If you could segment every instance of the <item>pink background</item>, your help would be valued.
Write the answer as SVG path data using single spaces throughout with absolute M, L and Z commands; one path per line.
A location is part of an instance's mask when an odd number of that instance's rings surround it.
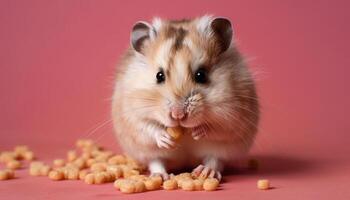
M 81 182 L 52 182 L 44 178 L 29 178 L 26 170 L 20 170 L 16 179 L 0 183 L 0 199 L 94 199 L 101 196 L 105 199 L 126 198 L 159 199 L 180 197 L 184 199 L 202 198 L 239 199 L 350 199 L 349 135 L 350 125 L 348 116 L 350 97 L 348 93 L 350 65 L 349 49 L 350 21 L 349 1 L 190 1 L 115 1 L 45 1 L 33 1 L 1 0 L 0 5 L 0 138 L 0 150 L 10 149 L 17 144 L 28 144 L 42 160 L 49 161 L 53 158 L 64 156 L 77 138 L 91 138 L 113 149 L 118 150 L 110 122 L 93 132 L 94 127 L 110 119 L 110 98 L 112 93 L 113 77 L 117 60 L 129 43 L 129 30 L 137 20 L 148 20 L 155 16 L 170 18 L 192 17 L 208 13 L 227 17 L 232 20 L 240 48 L 250 59 L 250 68 L 257 73 L 258 89 L 262 104 L 262 120 L 258 138 L 251 154 L 262 162 L 258 173 L 239 169 L 227 175 L 221 190 L 213 193 L 198 192 L 194 193 L 178 191 L 172 192 L 159 191 L 127 196 L 115 191 L 111 184 L 99 186 L 89 186 Z M 261 178 L 270 178 L 274 189 L 267 191 L 256 190 L 256 181 Z

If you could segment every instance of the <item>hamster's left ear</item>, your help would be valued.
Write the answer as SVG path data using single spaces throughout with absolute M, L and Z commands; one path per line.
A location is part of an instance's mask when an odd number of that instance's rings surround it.
M 206 15 L 201 17 L 200 17 L 197 22 L 197 28 L 200 33 L 207 37 L 214 37 L 215 41 L 218 43 L 221 53 L 225 51 L 230 47 L 232 39 L 233 33 L 231 22 L 227 18 L 217 17 L 215 18 L 210 15 Z
M 154 39 L 154 38 L 156 34 L 155 30 L 153 27 L 153 26 L 146 22 L 141 21 L 139 22 L 138 22 L 133 26 L 131 34 L 131 44 L 134 50 L 142 54 L 143 54 L 144 48 L 146 48 L 150 40 Z

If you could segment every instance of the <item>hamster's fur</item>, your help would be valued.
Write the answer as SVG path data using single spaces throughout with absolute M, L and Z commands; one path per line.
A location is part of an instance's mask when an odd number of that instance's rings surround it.
M 130 47 L 122 58 L 117 70 L 112 106 L 112 114 L 116 135 L 122 148 L 126 154 L 147 165 L 152 174 L 161 174 L 165 179 L 169 171 L 174 170 L 187 166 L 197 166 L 193 172 L 207 176 L 221 178 L 221 173 L 225 164 L 242 156 L 250 149 L 256 134 L 259 118 L 259 105 L 254 80 L 235 44 L 231 22 L 227 19 L 206 15 L 195 19 L 183 20 L 164 20 L 156 17 L 152 23 L 142 22 L 136 23 L 132 29 Z M 178 143 L 174 142 L 166 132 L 166 128 L 179 126 L 186 127 L 186 132 Z

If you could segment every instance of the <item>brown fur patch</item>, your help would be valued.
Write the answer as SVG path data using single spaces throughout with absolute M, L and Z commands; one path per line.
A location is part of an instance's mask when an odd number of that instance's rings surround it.
M 187 60 L 189 65 L 187 70 L 189 74 L 188 76 L 192 75 L 192 70 L 199 67 L 204 67 L 210 71 L 210 68 L 218 62 L 220 55 L 220 46 L 215 38 L 206 38 L 198 32 L 196 25 L 195 20 L 184 19 L 182 20 L 176 20 L 164 21 L 161 27 L 158 31 L 156 40 L 152 42 L 152 44 L 148 46 L 148 56 L 154 64 L 156 68 L 163 67 L 168 80 L 171 76 L 173 69 L 180 66 L 175 66 L 174 61 L 175 56 L 182 57 L 183 60 Z M 200 66 L 191 66 L 190 64 L 192 52 L 188 48 L 183 42 L 185 40 L 190 40 L 194 46 L 200 49 L 204 52 L 203 58 L 203 62 L 198 65 Z M 165 56 L 167 56 L 166 66 L 157 66 L 156 59 L 158 59 L 158 51 L 167 40 L 173 40 L 174 42 L 169 53 Z
M 187 24 L 191 22 L 193 20 L 188 19 L 184 18 L 186 19 L 174 20 L 173 20 L 168 21 L 172 24 Z

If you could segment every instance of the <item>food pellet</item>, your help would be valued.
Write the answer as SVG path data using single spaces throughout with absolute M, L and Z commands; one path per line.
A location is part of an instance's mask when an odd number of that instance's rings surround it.
M 79 170 L 75 168 L 68 168 L 65 172 L 67 173 L 65 174 L 67 179 L 70 180 L 78 180 L 79 178 Z
M 150 191 L 160 189 L 161 185 L 160 183 L 155 180 L 151 179 L 148 179 L 144 181 L 144 182 L 146 189 Z
M 70 151 L 68 151 L 67 154 L 67 160 L 70 162 L 74 160 L 78 157 L 76 151 L 72 150 Z
M 76 146 L 77 148 L 81 148 L 81 149 L 85 148 L 89 148 L 93 146 L 94 146 L 94 142 L 92 140 L 84 139 L 79 139 L 78 141 L 77 139 Z
M 110 173 L 114 174 L 115 178 L 118 178 L 122 176 L 123 174 L 123 172 L 121 168 L 117 165 L 109 165 L 108 167 L 107 165 L 106 171 Z
M 66 169 L 71 168 L 77 168 L 77 167 L 73 162 L 70 162 L 66 163 L 64 167 L 61 167 Z
M 16 160 L 12 160 L 8 162 L 7 161 L 6 167 L 10 169 L 19 169 L 21 166 L 21 162 Z
M 128 178 L 128 179 L 133 180 L 139 181 L 143 181 L 147 180 L 147 177 L 144 175 L 133 175 L 129 177 Z
M 22 155 L 26 152 L 30 150 L 29 149 L 28 146 L 24 145 L 17 145 L 16 147 L 15 145 L 14 152 L 20 155 Z
M 100 155 L 101 155 L 101 150 L 97 149 L 91 151 L 92 156 L 96 158 L 97 157 Z
M 43 176 L 48 176 L 49 173 L 51 169 L 51 167 L 47 165 L 43 165 L 45 166 L 41 166 L 40 171 L 40 175 Z
M 95 178 L 94 174 L 90 173 L 91 174 L 87 174 L 84 179 L 84 182 L 88 184 L 94 184 L 95 180 Z
M 167 131 L 167 132 L 174 140 L 178 140 L 180 138 L 183 133 L 183 131 L 181 127 L 168 127 L 166 131 Z
M 116 178 L 114 174 L 109 172 L 104 172 L 102 173 L 106 174 L 107 179 L 106 177 L 107 182 L 111 182 L 115 181 Z
M 126 194 L 134 193 L 136 188 L 135 189 L 135 185 L 134 181 L 130 180 L 125 180 L 127 181 L 123 181 L 120 186 L 120 191 L 123 193 L 128 193 Z
M 156 182 L 156 184 L 161 185 L 162 185 L 163 181 L 162 177 L 160 176 L 153 176 L 149 178 Z
M 178 188 L 177 181 L 174 179 L 169 179 L 171 180 L 167 180 L 163 182 L 163 189 L 168 190 L 174 190 Z
M 5 170 L 0 170 L 0 180 L 6 180 L 14 178 L 15 175 L 13 170 L 9 169 L 3 169 Z
M 114 182 L 114 186 L 116 189 L 120 189 L 120 187 L 123 181 L 125 181 L 125 179 L 118 179 Z
M 30 161 L 34 160 L 35 157 L 33 152 L 31 151 L 28 151 L 24 152 L 22 156 L 23 156 L 24 159 Z
M 216 190 L 219 185 L 219 181 L 215 178 L 209 178 L 205 180 L 203 184 L 203 189 L 206 191 L 212 191 Z
M 203 190 L 203 185 L 204 181 L 199 179 L 196 179 L 193 181 L 195 190 L 199 191 L 202 190 Z
M 76 141 L 76 147 L 81 148 L 83 148 L 85 145 L 85 140 L 81 139 L 80 139 Z
M 102 173 L 96 173 L 94 178 L 95 184 L 101 184 L 105 182 L 106 182 L 106 176 Z
M 92 156 L 90 152 L 82 152 L 81 157 L 82 158 L 86 160 L 90 158 L 92 158 Z
M 88 139 L 84 141 L 86 142 L 84 143 L 85 147 L 91 147 L 95 145 L 97 145 L 91 140 Z
M 270 184 L 269 180 L 265 179 L 260 179 L 262 180 L 258 180 L 257 184 L 257 188 L 261 190 L 268 190 L 270 188 Z
M 194 181 L 190 179 L 186 179 L 188 180 L 184 180 L 181 184 L 181 188 L 186 191 L 191 191 L 195 190 L 195 188 Z
M 140 193 L 145 191 L 146 189 L 145 185 L 143 181 L 137 181 L 137 179 L 134 183 L 135 187 L 135 191 L 133 192 L 138 193 Z
M 98 172 L 105 171 L 107 166 L 106 163 L 93 163 L 95 164 L 91 165 L 90 170 L 94 172 Z
M 186 173 L 181 173 L 178 175 L 176 176 L 179 177 L 183 177 L 184 178 L 189 177 L 187 178 L 192 178 L 192 177 L 191 173 L 185 172 Z
M 123 177 L 126 178 L 127 178 L 134 175 L 138 175 L 141 173 L 139 171 L 132 169 L 133 170 L 129 170 L 125 169 L 127 170 L 123 170 Z
M 94 159 L 92 158 L 91 158 L 86 160 L 86 166 L 88 167 L 90 167 L 94 164 L 98 162 Z
M 174 180 L 177 180 L 178 185 L 181 189 L 182 188 L 182 184 L 183 182 L 188 180 L 192 180 L 192 178 L 190 177 L 179 177 Z
M 86 175 L 89 173 L 89 170 L 85 169 L 86 170 L 81 170 L 79 173 L 79 178 L 80 180 L 84 180 Z
M 57 159 L 53 160 L 53 165 L 56 167 L 63 167 L 65 164 L 65 160 L 63 159 Z
M 64 179 L 64 175 L 62 171 L 56 170 L 52 170 L 54 171 L 50 171 L 48 175 L 49 179 L 57 181 L 62 180 Z
M 17 155 L 13 152 L 7 151 L 5 151 L 1 153 L 0 156 L 0 162 L 4 162 L 5 163 L 10 161 L 15 160 L 17 159 Z
M 79 158 L 75 160 L 74 159 L 73 163 L 77 168 L 82 169 L 86 167 L 86 162 L 83 158 Z
M 33 162 L 30 164 L 29 173 L 30 175 L 35 176 L 47 176 L 49 173 L 51 169 L 52 168 L 48 165 L 43 164 L 45 163 L 39 162 Z
M 7 172 L 3 170 L 0 170 L 0 180 L 7 180 L 8 178 Z
M 122 164 L 126 164 L 126 160 L 124 156 L 120 155 L 116 155 L 108 159 L 108 164 L 113 164 L 117 165 Z
M 30 175 L 33 176 L 40 176 L 41 174 L 41 166 L 33 166 L 35 167 L 30 167 L 29 172 Z
M 103 154 L 100 154 L 96 156 L 95 159 L 97 162 L 104 162 L 104 163 L 108 161 L 108 156 Z
M 141 165 L 136 161 L 132 159 L 128 158 L 127 161 L 126 166 L 127 166 L 132 169 L 139 171 L 140 173 L 144 171 L 143 170 L 145 169 L 145 166 Z

